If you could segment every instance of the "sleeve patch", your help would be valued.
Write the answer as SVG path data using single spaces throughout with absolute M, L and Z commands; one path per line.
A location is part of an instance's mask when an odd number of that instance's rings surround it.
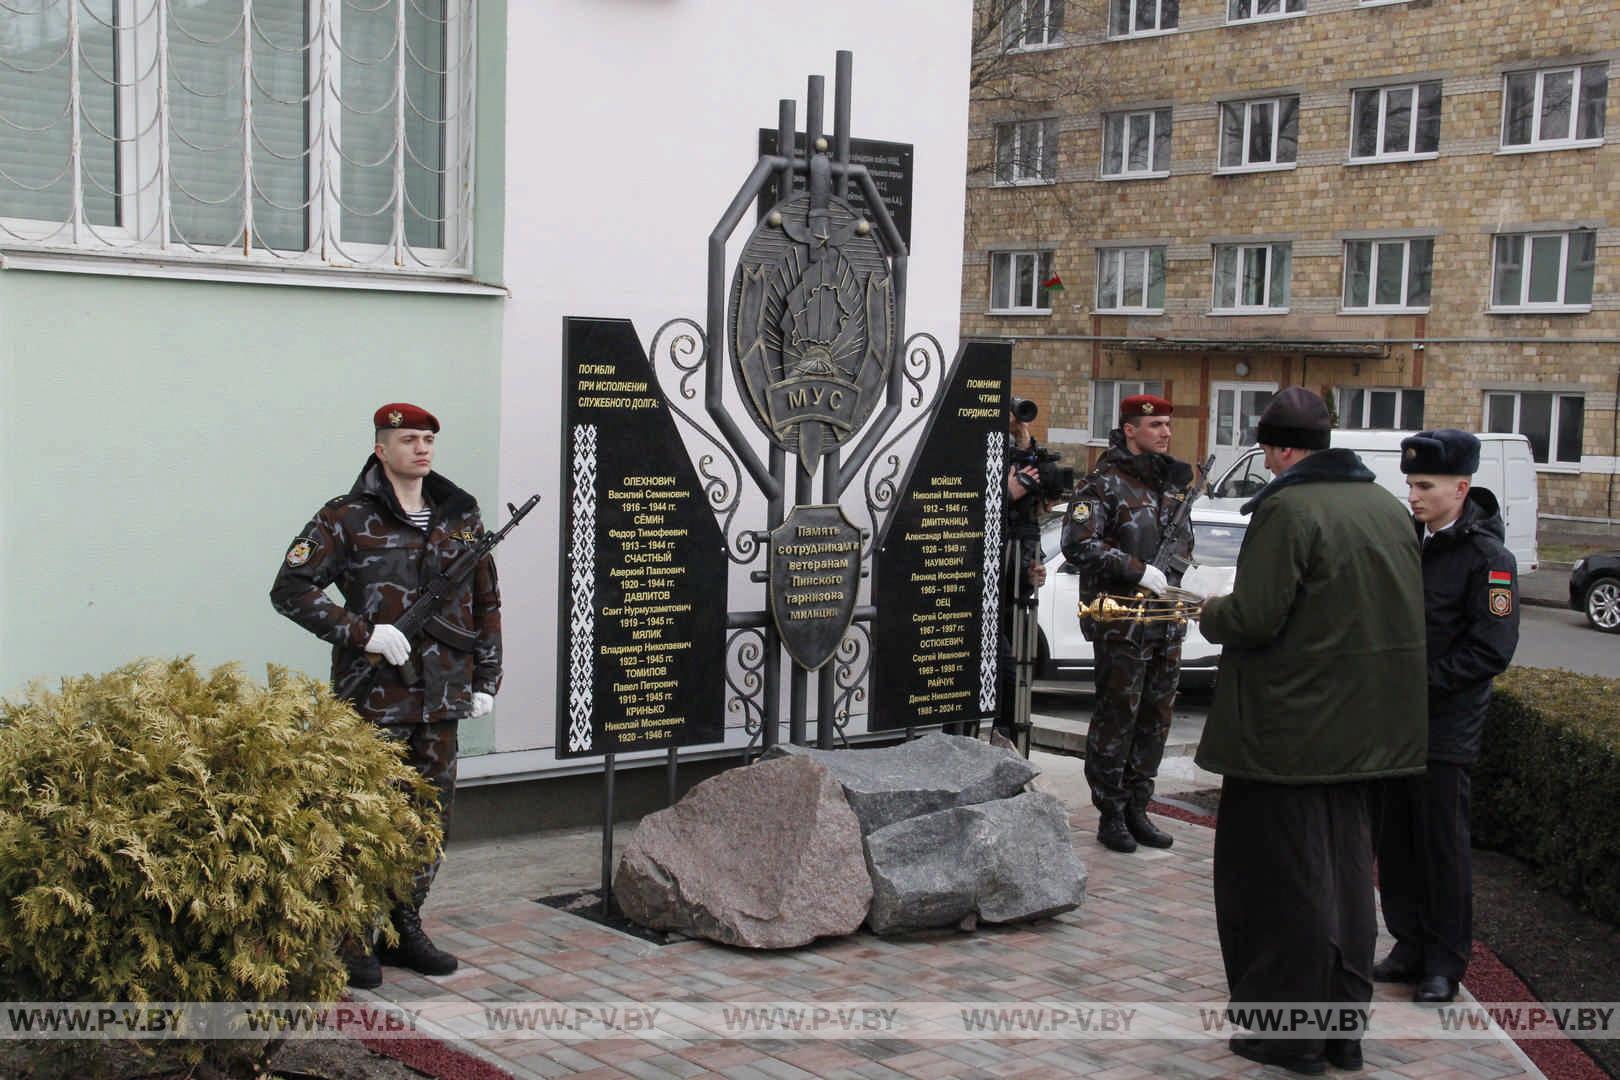
M 286 564 L 290 567 L 298 567 L 304 565 L 309 559 L 313 551 L 313 544 L 307 539 L 301 538 L 295 542 L 289 550 L 286 557 Z
M 1508 571 L 1498 571 L 1494 570 L 1489 572 L 1488 577 L 1488 584 L 1492 586 L 1511 586 L 1513 579 L 1512 573 Z
M 1489 609 L 1494 616 L 1505 617 L 1511 614 L 1513 610 L 1513 602 L 1511 589 L 1504 587 L 1492 587 L 1489 591 Z

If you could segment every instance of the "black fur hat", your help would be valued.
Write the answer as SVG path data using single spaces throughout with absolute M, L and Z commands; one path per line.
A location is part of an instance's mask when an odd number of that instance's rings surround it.
M 1480 442 L 1473 434 L 1457 429 L 1440 429 L 1421 432 L 1402 440 L 1401 471 L 1407 474 L 1426 474 L 1448 476 L 1471 476 L 1477 471 L 1480 460 Z

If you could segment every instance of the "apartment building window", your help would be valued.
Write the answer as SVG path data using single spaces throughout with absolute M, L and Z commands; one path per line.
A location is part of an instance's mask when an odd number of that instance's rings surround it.
M 1281 17 L 1292 14 L 1304 12 L 1306 7 L 1305 0 L 1228 0 L 1228 22 L 1247 21 Z
M 1027 313 L 1050 314 L 1050 299 L 1045 284 L 1051 277 L 1052 252 L 1048 251 L 993 252 L 991 259 L 991 313 Z
M 1055 117 L 999 124 L 996 128 L 996 183 L 1006 185 L 1052 182 L 1056 179 L 1057 122 Z
M 1502 143 L 1504 149 L 1553 149 L 1600 144 L 1604 138 L 1608 63 L 1507 73 L 1504 77 Z
M 1298 144 L 1298 96 L 1225 103 L 1221 104 L 1220 170 L 1241 170 L 1279 167 L 1296 163 Z
M 1519 433 L 1528 437 L 1534 459 L 1539 464 L 1554 466 L 1577 466 L 1581 463 L 1584 420 L 1584 396 L 1579 393 L 1490 391 L 1485 394 L 1486 430 L 1490 432 Z
M 1213 311 L 1220 314 L 1275 313 L 1287 310 L 1291 268 L 1291 246 L 1288 242 L 1250 245 L 1220 245 L 1215 248 Z
M 386 273 L 470 269 L 471 164 L 473 159 L 473 0 L 195 0 L 154 6 L 68 2 L 12 8 L 0 31 L 0 240 L 13 244 L 187 260 L 362 269 Z
M 1163 311 L 1165 287 L 1165 246 L 1102 249 L 1098 253 L 1098 276 L 1096 312 L 1110 312 L 1158 313 Z
M 1120 403 L 1128 397 L 1142 394 L 1163 395 L 1163 385 L 1160 380 L 1092 380 L 1091 435 L 1094 441 L 1106 442 L 1112 430 L 1117 426 Z
M 1441 114 L 1441 82 L 1431 81 L 1417 84 L 1357 90 L 1352 93 L 1352 134 L 1350 161 L 1404 160 L 1438 154 Z
M 1578 313 L 1590 310 L 1595 272 L 1596 234 L 1592 229 L 1534 234 L 1504 234 L 1494 237 L 1494 259 L 1491 309 L 1495 311 L 1566 311 Z
M 1006 48 L 1016 50 L 1042 47 L 1060 43 L 1064 11 L 1064 0 L 1008 0 L 1003 18 L 1004 44 Z
M 1102 175 L 1106 178 L 1130 178 L 1169 176 L 1172 130 L 1171 108 L 1162 109 L 1106 114 L 1104 126 L 1104 145 Z
M 1110 9 L 1109 36 L 1114 37 L 1124 37 L 1173 30 L 1179 26 L 1179 0 L 1111 0 Z
M 1420 389 L 1369 387 L 1338 387 L 1337 391 L 1339 428 L 1351 429 L 1419 430 L 1423 427 L 1424 391 Z
M 1434 242 L 1432 238 L 1382 240 L 1352 240 L 1345 243 L 1343 307 L 1346 311 L 1399 311 L 1426 310 L 1429 306 Z

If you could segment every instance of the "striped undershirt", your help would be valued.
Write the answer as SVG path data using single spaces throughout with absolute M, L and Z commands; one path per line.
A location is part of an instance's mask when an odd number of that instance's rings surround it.
M 424 531 L 429 527 L 431 512 L 431 508 L 426 507 L 416 512 L 405 511 L 405 515 L 410 524 Z

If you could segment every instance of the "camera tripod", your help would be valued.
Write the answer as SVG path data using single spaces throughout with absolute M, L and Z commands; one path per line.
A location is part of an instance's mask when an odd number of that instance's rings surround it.
M 1038 599 L 1028 568 L 1031 560 L 1040 558 L 1041 553 L 1038 535 L 1032 538 L 1014 534 L 1006 544 L 1003 574 L 1010 600 L 1011 615 L 1009 633 L 1013 666 L 1011 723 L 1015 748 L 1026 760 L 1030 754 L 1031 732 L 1031 699 L 1038 648 Z

